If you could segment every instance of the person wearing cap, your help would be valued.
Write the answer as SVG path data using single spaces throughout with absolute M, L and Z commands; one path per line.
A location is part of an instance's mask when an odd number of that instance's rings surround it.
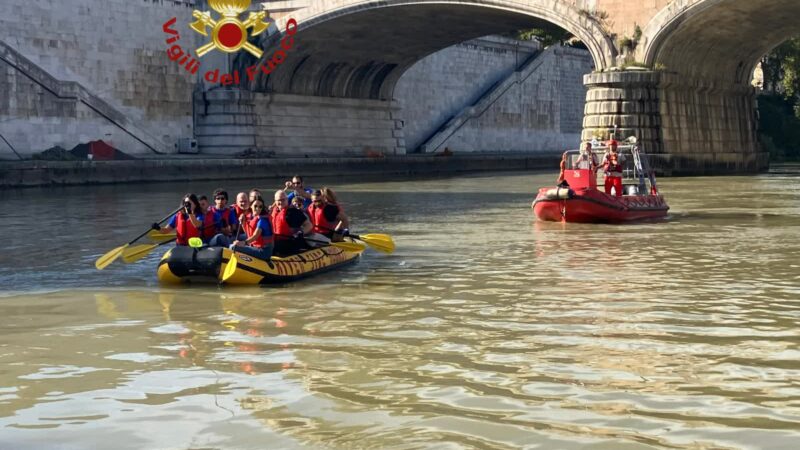
M 596 171 L 598 167 L 597 157 L 592 150 L 592 142 L 586 142 L 585 146 L 576 160 L 574 166 L 575 169 L 580 169 Z
M 616 140 L 609 141 L 609 151 L 605 154 L 601 163 L 605 174 L 605 193 L 610 195 L 613 187 L 615 196 L 622 196 L 622 173 L 626 157 L 618 152 L 618 144 Z

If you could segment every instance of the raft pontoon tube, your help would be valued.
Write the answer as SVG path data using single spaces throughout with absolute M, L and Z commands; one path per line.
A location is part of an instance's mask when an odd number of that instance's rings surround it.
M 283 283 L 303 278 L 354 263 L 358 260 L 361 252 L 348 251 L 332 246 L 326 246 L 302 252 L 298 254 L 284 257 L 273 257 L 269 262 L 239 253 L 236 254 L 237 262 L 235 272 L 225 283 L 232 285 L 249 285 Z M 159 281 L 166 283 L 198 282 L 205 283 L 219 283 L 220 278 L 231 258 L 231 250 L 221 247 L 212 247 L 194 248 L 186 246 L 178 246 L 164 253 L 159 263 L 157 272 Z

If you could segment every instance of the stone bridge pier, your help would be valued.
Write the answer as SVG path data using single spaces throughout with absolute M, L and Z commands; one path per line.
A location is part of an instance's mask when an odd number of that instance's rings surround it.
M 659 171 L 669 174 L 705 174 L 750 173 L 766 170 L 770 156 L 759 148 L 757 133 L 757 102 L 754 88 L 744 84 L 715 84 L 707 80 L 686 78 L 674 73 L 658 71 L 620 71 L 585 75 L 584 82 L 588 88 L 582 139 L 587 140 L 594 138 L 607 139 L 613 135 L 618 139 L 636 136 L 645 151 L 652 155 L 653 164 Z
M 655 165 L 664 172 L 676 174 L 749 173 L 765 170 L 769 163 L 769 156 L 761 149 L 758 139 L 757 92 L 751 85 L 753 71 L 762 56 L 784 41 L 800 33 L 800 2 L 793 0 L 657 0 L 653 2 L 598 0 L 595 5 L 617 20 L 614 30 L 619 38 L 631 38 L 638 25 L 641 37 L 621 50 L 615 64 L 628 70 L 612 68 L 585 76 L 584 81 L 588 89 L 585 109 L 583 138 L 605 137 L 617 126 L 617 137 L 638 136 L 648 152 L 655 153 Z

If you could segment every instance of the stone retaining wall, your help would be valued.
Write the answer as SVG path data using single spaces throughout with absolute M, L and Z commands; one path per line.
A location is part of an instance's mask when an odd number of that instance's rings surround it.
M 287 158 L 265 159 L 173 159 L 117 161 L 90 161 L 68 162 L 42 161 L 11 162 L 0 165 L 0 188 L 13 188 L 55 185 L 106 184 L 141 182 L 158 182 L 265 178 L 284 179 L 294 173 L 301 173 L 309 177 L 320 177 L 373 176 L 380 179 L 393 176 L 402 177 L 425 175 L 429 176 L 470 172 L 521 170 L 546 170 L 556 172 L 560 155 L 550 153 L 531 155 L 484 155 L 443 157 L 425 156 L 405 156 L 378 158 Z

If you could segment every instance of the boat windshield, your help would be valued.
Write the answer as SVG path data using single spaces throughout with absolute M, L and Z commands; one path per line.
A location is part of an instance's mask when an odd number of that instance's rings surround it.
M 655 177 L 646 154 L 640 149 L 638 145 L 618 145 L 618 153 L 624 156 L 623 171 L 623 181 L 626 195 L 645 195 L 657 191 Z M 602 185 L 604 176 L 601 165 L 605 154 L 609 153 L 609 148 L 605 146 L 599 146 L 592 149 L 598 168 L 597 172 L 598 180 L 598 185 Z M 578 167 L 578 163 L 582 150 L 569 150 L 564 153 L 567 155 L 566 165 L 565 169 L 572 170 L 587 167 Z

